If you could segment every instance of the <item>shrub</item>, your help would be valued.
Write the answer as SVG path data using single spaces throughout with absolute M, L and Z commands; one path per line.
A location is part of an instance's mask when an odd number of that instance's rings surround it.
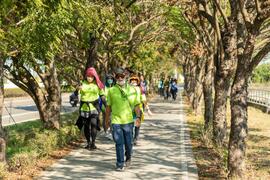
M 0 163 L 0 179 L 4 179 L 5 178 L 7 173 L 9 172 L 7 172 L 7 168 L 6 164 L 2 163 Z
M 8 162 L 11 170 L 21 170 L 21 173 L 24 173 L 24 170 L 33 167 L 36 163 L 39 158 L 47 156 L 59 148 L 65 146 L 72 141 L 80 139 L 80 132 L 74 124 L 77 117 L 77 112 L 74 113 L 66 114 L 61 116 L 61 126 L 60 130 L 50 130 L 44 129 L 43 124 L 39 121 L 35 121 L 27 122 L 11 126 L 5 127 L 8 133 L 8 139 L 7 150 Z
M 20 170 L 18 169 L 22 170 L 24 169 L 30 165 L 35 166 L 35 163 L 38 157 L 38 154 L 36 152 L 32 151 L 33 152 L 24 152 L 15 154 L 9 161 L 9 165 L 11 170 Z

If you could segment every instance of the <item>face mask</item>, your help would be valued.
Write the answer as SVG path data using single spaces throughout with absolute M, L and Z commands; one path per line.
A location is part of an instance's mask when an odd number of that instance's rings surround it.
M 108 79 L 107 82 L 108 84 L 112 84 L 113 82 L 113 80 L 112 79 Z
M 125 79 L 121 80 L 117 80 L 117 84 L 120 84 L 118 85 L 123 86 L 125 83 Z
M 131 85 L 133 86 L 137 86 L 137 82 L 132 82 Z

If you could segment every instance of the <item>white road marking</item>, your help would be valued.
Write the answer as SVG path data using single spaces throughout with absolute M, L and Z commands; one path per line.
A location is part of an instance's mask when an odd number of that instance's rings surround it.
M 181 165 L 180 163 L 181 175 L 182 173 L 181 179 L 186 180 L 190 179 L 188 177 L 188 170 L 187 159 L 186 154 L 187 156 L 185 145 L 186 144 L 185 139 L 185 133 L 188 133 L 186 132 L 185 131 L 184 122 L 182 121 L 184 121 L 182 113 L 179 114 L 180 124 L 180 161 Z M 182 98 L 180 101 L 180 105 L 182 108 Z

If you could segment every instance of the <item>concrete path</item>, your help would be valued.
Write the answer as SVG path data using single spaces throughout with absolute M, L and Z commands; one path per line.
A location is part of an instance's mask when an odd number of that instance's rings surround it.
M 123 172 L 119 172 L 115 171 L 115 165 L 116 159 L 114 143 L 101 135 L 97 138 L 97 143 L 98 149 L 95 151 L 89 151 L 83 148 L 73 151 L 66 157 L 60 160 L 43 173 L 37 179 L 49 180 L 64 179 L 107 179 L 113 180 L 120 179 L 169 179 L 198 179 L 197 168 L 193 158 L 189 135 L 183 111 L 184 107 L 180 99 L 175 102 L 168 101 L 164 102 L 162 99 L 156 98 L 150 105 L 152 111 L 154 115 L 150 117 L 146 115 L 146 119 L 142 126 L 140 137 L 140 139 L 137 146 L 134 147 L 131 167 Z

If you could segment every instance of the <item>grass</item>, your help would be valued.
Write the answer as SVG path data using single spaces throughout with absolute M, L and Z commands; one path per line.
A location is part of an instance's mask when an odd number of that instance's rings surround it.
M 270 114 L 265 113 L 260 110 L 253 107 L 248 107 L 248 120 L 249 132 L 247 140 L 246 163 L 246 175 L 247 179 L 270 179 Z M 187 118 L 191 133 L 191 137 L 192 141 L 194 154 L 198 168 L 199 175 L 200 179 L 226 179 L 227 171 L 226 167 L 227 165 L 227 149 L 218 149 L 212 144 L 211 139 L 211 132 L 205 132 L 203 128 L 203 116 L 196 116 L 189 110 L 187 113 Z M 227 119 L 230 120 L 229 107 L 228 112 Z M 230 124 L 228 121 L 228 126 Z M 229 134 L 229 127 L 228 132 Z
M 19 88 L 7 88 L 9 89 L 4 89 L 4 96 L 5 98 L 16 97 L 22 97 L 29 96 L 26 92 Z M 73 90 L 75 89 L 70 86 L 63 86 L 62 85 L 61 90 L 62 93 L 67 92 L 69 93 L 75 91 Z
M 61 126 L 60 130 L 47 130 L 43 128 L 41 121 L 33 121 L 5 127 L 5 131 L 7 132 L 7 147 L 8 169 L 0 165 L 0 170 L 5 171 L 5 173 L 0 173 L 0 179 L 5 177 L 9 178 L 21 174 L 19 175 L 33 176 L 33 172 L 32 170 L 37 168 L 37 166 L 40 162 L 45 160 L 54 154 L 54 152 L 62 148 L 63 148 L 71 143 L 80 139 L 80 132 L 74 124 L 77 117 L 77 112 L 73 113 L 67 114 L 61 116 Z
M 11 88 L 7 89 L 4 89 L 4 96 L 5 98 L 14 97 L 19 97 L 28 96 L 28 94 L 26 92 L 19 88 Z
M 268 83 L 252 83 L 248 86 L 251 88 L 253 88 L 265 90 L 270 90 L 270 82 L 266 82 Z

